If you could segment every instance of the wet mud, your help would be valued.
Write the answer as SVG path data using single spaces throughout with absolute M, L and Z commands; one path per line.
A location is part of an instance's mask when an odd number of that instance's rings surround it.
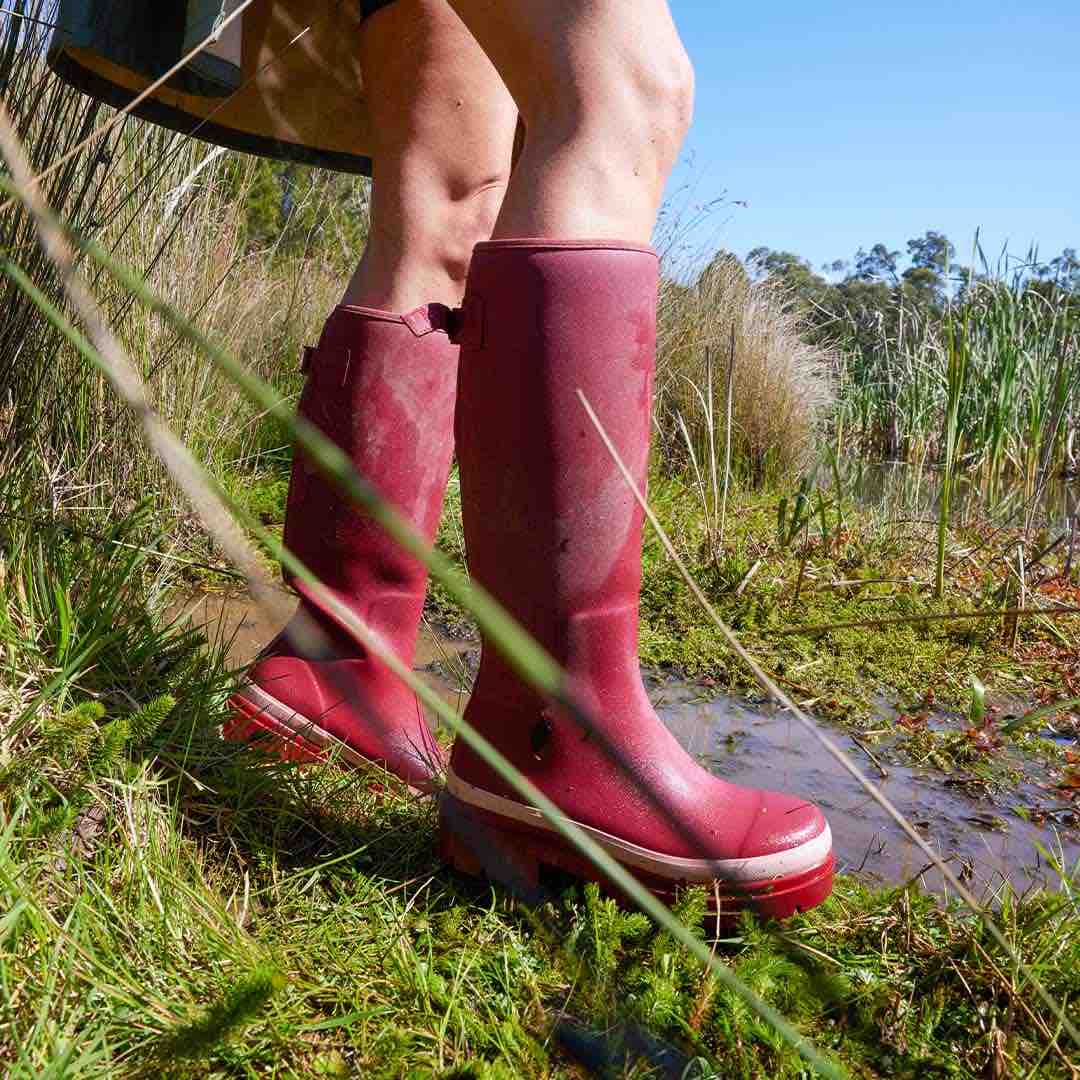
M 295 611 L 297 599 L 290 593 L 283 590 L 276 594 L 269 613 L 256 606 L 246 594 L 193 591 L 172 601 L 166 608 L 166 618 L 202 628 L 211 642 L 224 648 L 229 665 L 239 672 L 254 660 L 258 654 L 281 630 Z M 455 708 L 463 708 L 478 654 L 477 642 L 452 638 L 426 625 L 421 630 L 413 665 L 419 674 Z
M 902 884 L 916 879 L 924 889 L 947 894 L 948 886 L 924 854 L 848 772 L 796 718 L 779 710 L 712 693 L 699 686 L 650 675 L 645 681 L 660 716 L 687 749 L 716 774 L 737 783 L 803 794 L 823 807 L 832 828 L 839 869 L 878 884 Z M 1060 879 L 1046 852 L 1069 869 L 1080 864 L 1080 806 L 1032 777 L 996 794 L 934 769 L 912 768 L 892 753 L 887 739 L 868 748 L 836 728 L 824 724 L 820 728 L 839 744 L 860 770 L 879 787 L 969 888 L 990 900 L 1006 881 L 1019 893 L 1035 887 L 1055 888 Z M 283 626 L 296 606 L 294 598 L 282 591 L 270 617 L 255 609 L 247 597 L 220 593 L 193 593 L 172 603 L 170 616 L 203 627 L 209 638 L 225 646 L 230 664 L 240 671 Z M 432 627 L 423 628 L 413 666 L 455 709 L 463 707 L 478 657 L 478 643 L 445 636 Z M 1038 808 L 1025 820 L 1023 808 Z

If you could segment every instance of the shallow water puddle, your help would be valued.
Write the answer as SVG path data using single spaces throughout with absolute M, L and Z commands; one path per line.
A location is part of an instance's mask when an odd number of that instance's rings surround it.
M 271 612 L 264 612 L 245 594 L 193 590 L 171 602 L 165 609 L 166 618 L 190 623 L 203 629 L 211 641 L 224 647 L 229 664 L 239 671 L 251 663 L 260 651 L 279 633 L 296 609 L 296 598 L 284 590 L 274 595 Z M 453 639 L 424 627 L 421 631 L 413 664 L 421 676 L 456 708 L 464 704 L 462 685 L 468 656 L 477 650 L 478 643 Z
M 271 613 L 265 613 L 245 594 L 205 591 L 196 589 L 175 598 L 165 608 L 165 619 L 182 623 L 190 622 L 204 631 L 211 642 L 225 646 L 229 664 L 238 668 L 250 663 L 258 653 L 281 630 L 296 608 L 295 597 L 283 590 L 273 595 Z
M 874 882 L 900 884 L 919 876 L 924 889 L 947 892 L 940 871 L 927 868 L 927 858 L 815 738 L 791 715 L 728 697 L 712 698 L 699 686 L 651 677 L 646 680 L 658 713 L 685 747 L 718 775 L 741 784 L 779 789 L 803 795 L 821 805 L 831 824 L 839 868 Z M 1019 892 L 1033 886 L 1057 887 L 1057 875 L 1039 851 L 1040 845 L 1073 867 L 1080 861 L 1080 830 L 1075 825 L 1080 809 L 1063 803 L 1061 820 L 1075 823 L 1056 829 L 1050 820 L 1041 825 L 1021 819 L 1010 806 L 1047 806 L 1047 792 L 1027 783 L 1014 786 L 1004 798 L 976 797 L 939 772 L 899 765 L 879 743 L 870 749 L 888 775 L 883 779 L 876 765 L 850 737 L 824 724 L 821 728 L 848 753 L 860 770 L 877 784 L 976 894 L 997 888 L 1006 877 Z M 257 610 L 246 595 L 195 591 L 171 604 L 167 613 L 204 628 L 210 638 L 226 645 L 230 664 L 242 669 L 280 629 L 296 607 L 294 598 L 282 591 L 270 618 Z M 422 633 L 413 666 L 456 708 L 461 708 L 477 657 L 478 643 L 452 639 L 426 628 Z
M 690 685 L 652 681 L 651 695 L 660 714 L 685 747 L 714 772 L 734 782 L 803 794 L 823 808 L 832 828 L 839 869 L 882 883 L 904 883 L 919 875 L 924 888 L 937 892 L 948 892 L 939 870 L 927 868 L 927 858 L 810 732 L 790 714 L 725 698 L 703 701 L 701 689 Z M 1055 888 L 1059 877 L 1038 850 L 1040 845 L 1058 857 L 1063 848 L 1066 867 L 1075 866 L 1080 857 L 1080 832 L 1074 827 L 1039 826 L 1019 818 L 1004 799 L 972 796 L 937 771 L 915 769 L 895 762 L 879 744 L 871 750 L 888 775 L 883 779 L 877 767 L 850 737 L 824 724 L 822 728 L 852 759 L 858 768 L 879 787 L 976 895 L 999 886 L 1006 877 L 1019 892 L 1036 885 Z M 1010 790 L 1010 799 L 1026 806 L 1046 803 L 1046 792 L 1023 783 Z

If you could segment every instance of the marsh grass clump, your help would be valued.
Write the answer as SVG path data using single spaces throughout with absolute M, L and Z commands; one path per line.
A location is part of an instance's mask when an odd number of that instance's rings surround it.
M 662 435 L 661 452 L 678 462 L 686 461 L 687 439 L 699 461 L 713 461 L 725 438 L 727 373 L 732 362 L 732 461 L 738 477 L 756 486 L 778 479 L 804 468 L 815 457 L 815 442 L 833 398 L 832 377 L 838 360 L 831 349 L 806 342 L 801 315 L 787 300 L 782 290 L 768 283 L 752 283 L 740 263 L 731 256 L 721 256 L 711 262 L 691 286 L 665 279 L 660 299 L 656 417 Z
M 117 152 L 137 160 L 163 154 L 169 167 L 147 191 L 138 215 L 99 229 L 96 238 L 128 265 L 140 270 L 152 287 L 214 337 L 226 341 L 252 371 L 271 381 L 287 398 L 298 393 L 302 379 L 298 364 L 302 345 L 317 339 L 320 317 L 336 302 L 342 276 L 334 254 L 315 244 L 312 252 L 254 249 L 248 243 L 246 198 L 256 169 L 194 144 L 142 148 L 140 138 Z M 113 509 L 122 516 L 133 508 L 132 492 L 157 491 L 157 525 L 173 525 L 178 547 L 202 547 L 183 502 L 141 439 L 136 422 L 113 398 L 103 379 L 64 343 L 32 334 L 18 343 L 18 361 L 7 390 L 12 443 L 36 446 L 33 465 L 67 492 L 79 488 L 96 494 L 92 505 L 99 514 Z M 287 465 L 289 439 L 280 424 L 255 411 L 240 393 L 162 320 L 138 306 L 108 277 L 94 278 L 98 301 L 113 318 L 117 336 L 140 369 L 155 407 L 212 472 L 237 488 Z M 11 253 L 12 261 L 23 266 L 35 250 L 27 244 Z M 310 199 L 328 201 L 327 185 L 306 191 Z M 36 418 L 32 434 L 18 435 L 23 416 Z M 122 176 L 112 181 L 119 188 L 131 180 Z
M 145 759 L 168 734 L 179 698 L 213 690 L 214 680 L 203 658 L 204 640 L 190 631 L 163 626 L 147 594 L 150 550 L 129 543 L 145 526 L 139 514 L 102 535 L 87 537 L 63 522 L 39 522 L 33 532 L 0 530 L 1 600 L 0 641 L 11 663 L 17 657 L 24 673 L 17 692 L 12 688 L 3 705 L 4 721 L 0 728 L 0 787 L 5 797 L 21 796 L 26 829 L 45 837 L 73 827 L 115 780 L 126 775 L 133 763 Z M 206 700 L 185 710 L 188 721 L 205 716 Z

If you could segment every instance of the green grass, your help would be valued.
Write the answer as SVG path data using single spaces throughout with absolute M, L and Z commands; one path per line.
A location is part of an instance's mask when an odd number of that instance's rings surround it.
M 95 540 L 60 531 L 8 532 L 0 588 L 4 677 L 0 686 L 0 1056 L 11 1076 L 345 1076 L 567 1077 L 585 1075 L 576 1059 L 608 1062 L 609 1075 L 647 1076 L 676 1060 L 687 1076 L 803 1077 L 804 1065 L 736 998 L 711 982 L 685 950 L 649 922 L 590 892 L 572 891 L 536 911 L 524 908 L 500 891 L 445 871 L 434 852 L 434 805 L 409 797 L 386 778 L 276 765 L 220 742 L 216 730 L 229 681 L 221 657 L 194 634 L 163 626 L 158 608 L 163 594 L 152 554 L 119 545 L 142 526 L 132 521 Z M 1066 1076 L 1066 1056 L 998 948 L 973 918 L 909 891 L 873 891 L 841 878 L 833 901 L 780 929 L 746 921 L 715 944 L 725 963 L 860 1076 L 983 1076 L 994 1054 L 1002 1054 L 1010 1075 Z M 1001 916 L 1007 935 L 1059 1000 L 1074 1001 L 1080 989 L 1080 900 L 1065 884 L 1059 893 L 1005 900 Z M 705 897 L 689 893 L 679 912 L 697 926 Z
M 792 544 L 782 545 L 776 533 L 781 492 L 737 493 L 733 499 L 724 559 L 715 561 L 704 552 L 705 531 L 690 491 L 677 479 L 654 483 L 650 495 L 668 531 L 678 536 L 696 577 L 718 609 L 767 668 L 796 685 L 796 692 L 817 698 L 829 713 L 858 720 L 871 717 L 874 696 L 883 694 L 899 703 L 921 702 L 930 691 L 939 703 L 957 706 L 966 698 L 973 676 L 984 676 L 999 695 L 1024 696 L 1023 676 L 1035 670 L 1043 686 L 1052 676 L 1049 667 L 1033 668 L 1024 653 L 1049 640 L 1073 649 L 1080 641 L 1076 619 L 1060 619 L 1054 624 L 1063 641 L 1042 623 L 1023 622 L 1018 653 L 1001 645 L 1001 620 L 933 622 L 836 629 L 802 634 L 780 633 L 799 627 L 1000 607 L 989 601 L 1001 570 L 994 561 L 1012 534 L 1002 534 L 971 563 L 959 557 L 979 545 L 989 530 L 979 525 L 952 528 L 948 536 L 953 567 L 942 602 L 934 600 L 932 567 L 933 523 L 889 522 L 876 512 L 845 504 L 841 521 L 834 501 L 826 507 L 825 536 L 816 512 Z M 647 539 L 644 560 L 642 659 L 713 678 L 722 689 L 749 689 L 749 677 L 723 649 L 719 635 L 703 624 L 677 573 L 653 538 Z M 739 586 L 757 563 L 759 567 L 739 593 Z
M 962 270 L 963 285 L 943 317 L 928 317 L 899 302 L 890 319 L 880 321 L 873 339 L 849 350 L 840 369 L 838 404 L 835 414 L 838 444 L 871 460 L 902 460 L 913 465 L 954 463 L 970 487 L 991 503 L 1020 492 L 1029 500 L 1060 475 L 1076 471 L 1074 444 L 1080 418 L 1080 366 L 1077 362 L 1079 305 L 1077 294 L 1025 276 L 1030 266 L 1009 274 L 993 271 L 977 247 L 982 272 Z

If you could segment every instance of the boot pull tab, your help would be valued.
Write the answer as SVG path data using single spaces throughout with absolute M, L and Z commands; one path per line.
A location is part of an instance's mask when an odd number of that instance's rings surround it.
M 402 315 L 400 321 L 417 337 L 422 337 L 439 330 L 448 332 L 448 327 L 451 309 L 440 303 L 433 303 L 420 306 Z
M 445 332 L 453 344 L 480 347 L 483 342 L 483 310 L 481 300 L 468 297 L 461 308 L 452 308 L 438 302 L 424 305 L 402 315 L 402 321 L 417 338 L 436 331 Z
M 301 374 L 308 374 L 311 370 L 316 355 L 318 351 L 315 347 L 306 345 L 301 348 L 300 367 Z

